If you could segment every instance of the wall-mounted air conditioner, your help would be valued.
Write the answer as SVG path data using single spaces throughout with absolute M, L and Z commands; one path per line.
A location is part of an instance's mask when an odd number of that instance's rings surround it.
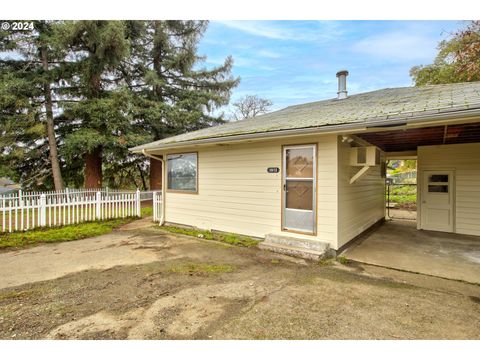
M 366 146 L 362 147 L 354 147 L 350 148 L 350 166 L 371 166 L 380 165 L 381 155 L 380 151 L 377 147 L 373 146 Z

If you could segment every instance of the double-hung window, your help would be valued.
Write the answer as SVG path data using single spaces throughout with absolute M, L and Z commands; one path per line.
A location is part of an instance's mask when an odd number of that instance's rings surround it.
M 183 153 L 181 154 L 171 154 L 167 156 L 167 189 L 173 191 L 196 193 L 198 192 L 198 157 L 197 153 Z

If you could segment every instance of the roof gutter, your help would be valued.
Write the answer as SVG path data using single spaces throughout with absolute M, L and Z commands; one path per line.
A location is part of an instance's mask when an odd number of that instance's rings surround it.
M 146 149 L 157 150 L 175 148 L 224 142 L 233 142 L 253 139 L 268 139 L 278 137 L 305 135 L 325 134 L 332 133 L 340 133 L 378 128 L 381 129 L 405 126 L 412 126 L 431 122 L 432 120 L 439 121 L 443 121 L 476 117 L 480 116 L 480 108 L 475 109 L 434 113 L 412 117 L 393 117 L 376 121 L 368 122 L 359 122 L 348 124 L 322 126 L 281 130 L 277 130 L 266 132 L 221 136 L 174 143 L 169 143 L 131 148 L 130 151 L 137 153 L 143 153 Z

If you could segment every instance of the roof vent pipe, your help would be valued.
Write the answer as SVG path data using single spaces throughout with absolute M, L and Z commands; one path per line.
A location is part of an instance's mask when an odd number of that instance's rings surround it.
M 340 70 L 342 71 L 337 72 L 336 76 L 338 79 L 338 90 L 337 95 L 338 93 L 338 99 L 346 99 L 347 97 L 346 78 L 349 74 L 347 70 Z

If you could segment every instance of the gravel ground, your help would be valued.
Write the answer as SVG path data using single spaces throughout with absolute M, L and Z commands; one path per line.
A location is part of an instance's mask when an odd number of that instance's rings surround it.
M 0 338 L 5 339 L 312 339 L 480 339 L 480 286 L 379 268 L 332 262 L 312 263 L 251 248 L 241 248 L 179 235 L 166 234 L 155 228 L 131 227 L 120 231 L 118 242 L 104 237 L 63 244 L 61 254 L 68 254 L 71 245 L 73 259 L 81 246 L 95 259 L 107 251 L 122 256 L 109 256 L 97 266 L 93 260 L 88 268 L 78 270 L 78 264 L 69 268 L 63 257 L 61 271 L 42 280 L 24 276 L 26 281 L 17 280 L 18 285 L 0 289 Z M 55 268 L 57 256 L 49 244 L 15 252 L 18 266 L 31 271 L 35 269 L 29 262 L 32 249 L 43 254 L 44 262 Z

